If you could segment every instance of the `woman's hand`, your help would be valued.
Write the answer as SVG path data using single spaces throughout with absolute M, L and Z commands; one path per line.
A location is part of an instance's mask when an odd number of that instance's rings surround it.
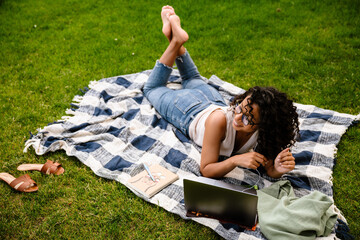
M 286 148 L 278 154 L 274 161 L 272 159 L 265 167 L 268 176 L 269 176 L 273 178 L 279 178 L 284 174 L 288 172 L 289 172 L 295 168 L 295 159 L 292 154 L 289 150 L 291 149 L 287 148 Z
M 282 175 L 294 169 L 295 167 L 295 159 L 292 154 L 289 150 L 291 149 L 287 148 L 286 148 L 278 154 L 274 162 L 274 170 L 280 174 Z
M 261 165 L 265 166 L 266 165 L 268 161 L 266 157 L 259 153 L 255 152 L 250 152 L 242 154 L 233 156 L 233 163 L 237 166 L 243 167 L 245 168 L 256 169 Z

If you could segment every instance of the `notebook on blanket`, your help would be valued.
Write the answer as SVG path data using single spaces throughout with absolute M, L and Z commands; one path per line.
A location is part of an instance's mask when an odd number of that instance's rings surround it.
M 134 189 L 134 190 L 147 197 L 150 198 L 163 189 L 178 179 L 178 175 L 157 164 L 155 164 L 150 166 L 149 170 L 145 170 L 141 172 L 133 177 L 128 181 L 128 186 Z
M 239 185 L 235 185 L 203 177 L 199 177 L 195 179 L 183 179 L 185 207 L 187 211 L 187 216 L 192 217 L 207 217 L 217 219 L 225 223 L 232 223 L 237 224 L 246 228 L 251 229 L 255 227 L 257 222 L 257 201 L 258 199 L 256 191 L 252 188 L 246 187 Z

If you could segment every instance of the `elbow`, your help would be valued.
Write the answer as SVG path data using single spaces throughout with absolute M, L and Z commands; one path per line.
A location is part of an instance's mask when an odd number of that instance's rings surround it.
M 217 176 L 215 172 L 212 171 L 208 168 L 204 167 L 200 167 L 200 172 L 203 177 L 210 178 L 219 178 L 219 176 Z
M 208 173 L 205 169 L 205 167 L 201 166 L 200 167 L 200 172 L 203 177 L 208 177 Z
M 201 175 L 204 177 L 208 178 L 212 178 L 212 175 L 210 174 L 206 171 L 200 171 Z

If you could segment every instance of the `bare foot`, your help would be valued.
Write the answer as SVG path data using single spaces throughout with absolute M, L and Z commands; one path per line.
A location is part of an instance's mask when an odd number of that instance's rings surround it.
M 171 25 L 169 19 L 170 15 L 174 15 L 175 13 L 174 9 L 170 6 L 167 5 L 167 6 L 162 7 L 161 16 L 163 22 L 163 26 L 162 31 L 163 33 L 167 38 L 170 41 L 172 37 Z
M 181 45 L 185 43 L 189 38 L 189 37 L 186 31 L 181 28 L 180 19 L 177 15 L 174 14 L 169 16 L 169 20 L 171 25 L 172 36 L 172 40 Z

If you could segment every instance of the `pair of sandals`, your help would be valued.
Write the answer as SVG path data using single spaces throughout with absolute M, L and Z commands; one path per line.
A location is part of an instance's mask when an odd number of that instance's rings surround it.
M 17 178 L 16 178 L 10 174 L 6 173 L 0 173 L 0 179 L 4 181 L 10 185 L 13 188 L 18 191 L 23 192 L 33 192 L 38 191 L 38 187 L 35 181 L 31 179 L 29 175 L 27 174 L 21 176 Z M 39 171 L 44 174 L 48 175 L 52 174 L 57 175 L 64 173 L 64 169 L 61 165 L 60 163 L 54 162 L 50 160 L 46 160 L 48 161 L 44 164 L 23 164 L 19 166 L 18 166 L 17 170 L 22 171 Z

